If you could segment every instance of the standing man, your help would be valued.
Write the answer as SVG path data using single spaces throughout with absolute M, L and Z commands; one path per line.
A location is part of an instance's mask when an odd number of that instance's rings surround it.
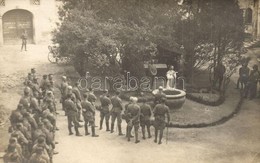
M 141 112 L 140 117 L 140 122 L 142 130 L 143 139 L 146 139 L 145 134 L 145 127 L 147 128 L 148 136 L 148 138 L 151 138 L 150 127 L 151 126 L 150 119 L 152 114 L 151 107 L 150 105 L 146 104 L 146 101 L 148 100 L 144 99 L 143 103 L 140 107 Z
M 89 135 L 88 128 L 88 123 L 91 127 L 92 133 L 92 137 L 97 137 L 100 135 L 96 135 L 95 132 L 95 117 L 94 119 L 95 111 L 95 106 L 90 103 L 90 101 L 88 101 L 88 94 L 86 93 L 84 93 L 83 96 L 84 99 L 83 100 L 81 103 L 83 115 L 85 123 L 84 125 L 85 129 L 85 134 L 86 136 Z
M 222 84 L 224 79 L 224 75 L 226 71 L 226 70 L 225 66 L 221 63 L 220 63 L 216 66 L 214 76 L 215 79 L 213 85 L 215 87 L 217 82 L 219 83 L 218 85 L 218 89 L 221 90 Z
M 111 125 L 111 133 L 115 132 L 114 131 L 114 124 L 116 119 L 117 119 L 117 123 L 119 132 L 119 136 L 123 135 L 121 125 L 122 121 L 122 117 L 121 113 L 123 109 L 122 101 L 120 97 L 119 98 L 120 93 L 121 92 L 117 91 L 115 97 L 114 95 L 111 99 L 112 106 L 111 113 L 112 118 Z
M 68 121 L 68 125 L 69 135 L 72 135 L 73 133 L 71 129 L 72 127 L 72 123 L 73 121 L 75 132 L 76 132 L 76 136 L 82 136 L 79 132 L 78 127 L 79 129 L 80 125 L 77 119 L 77 110 L 78 112 L 76 105 L 73 101 L 74 100 L 72 94 L 68 94 L 67 97 L 66 102 L 65 100 L 65 105 Z
M 249 92 L 249 96 L 250 100 L 256 97 L 257 91 L 257 84 L 260 78 L 260 73 L 258 69 L 258 67 L 259 66 L 255 65 L 254 64 L 253 69 L 250 74 L 248 78 L 248 81 L 245 92 L 245 96 L 243 97 L 247 98 Z
M 79 122 L 84 122 L 80 119 L 81 115 L 82 108 L 81 103 L 81 94 L 79 88 L 79 82 L 76 82 L 74 87 L 72 89 L 72 93 L 75 95 L 76 101 L 75 100 L 78 109 L 78 113 L 77 117 Z
M 110 131 L 109 126 L 110 113 L 109 112 L 109 105 L 111 105 L 111 101 L 108 96 L 108 90 L 104 90 L 103 95 L 100 96 L 101 107 L 100 114 L 100 130 L 102 129 L 103 121 L 105 118 L 106 126 L 106 131 Z
M 24 46 L 25 50 L 26 52 L 27 50 L 27 46 L 26 48 L 27 44 L 27 33 L 25 29 L 21 36 L 22 42 L 21 52 L 22 51 Z
M 248 78 L 250 70 L 248 67 L 248 63 L 246 62 L 244 63 L 243 63 L 241 68 L 239 70 L 239 78 L 237 82 L 237 89 L 239 89 L 239 85 L 241 85 L 241 87 L 242 91 L 245 87 L 247 83 Z
M 163 93 L 163 88 L 164 87 L 160 86 L 157 93 L 155 94 L 154 95 L 154 106 L 160 103 L 162 98 L 166 98 L 166 95 L 167 94 Z
M 139 143 L 141 141 L 138 138 L 138 132 L 140 120 L 140 108 L 138 104 L 137 103 L 138 99 L 136 97 L 132 97 L 132 103 L 128 105 L 127 113 L 126 113 L 129 117 L 129 122 L 127 124 L 127 135 L 128 141 L 130 141 L 130 137 L 132 128 L 134 127 L 135 135 L 135 143 Z
M 158 144 L 161 144 L 162 142 L 163 132 L 166 126 L 166 124 L 168 124 L 170 120 L 169 107 L 165 105 L 165 101 L 166 101 L 164 97 L 161 101 L 161 103 L 156 105 L 154 111 L 155 123 L 154 121 L 155 133 L 155 138 L 154 142 L 157 143 L 158 131 L 160 131 L 159 140 Z M 166 117 L 164 116 L 167 116 L 167 123 L 165 120 Z
M 67 77 L 66 76 L 62 76 L 62 82 L 60 86 L 61 97 L 60 102 L 62 104 L 62 108 L 65 112 L 66 115 L 65 105 L 64 104 L 67 97 L 68 86 Z
M 43 77 L 40 83 L 40 86 L 39 86 L 41 90 L 43 96 L 45 97 L 47 89 L 48 89 L 48 82 L 47 77 L 49 77 L 45 74 L 44 76 L 43 74 Z

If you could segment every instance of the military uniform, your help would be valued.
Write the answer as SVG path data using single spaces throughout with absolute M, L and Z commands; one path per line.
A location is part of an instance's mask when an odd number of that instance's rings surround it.
M 76 133 L 76 135 L 80 136 L 78 135 L 80 135 L 78 129 L 78 128 L 80 125 L 77 119 L 77 110 L 78 112 L 76 105 L 71 99 L 67 99 L 65 102 L 65 106 L 68 120 L 68 127 L 70 136 L 72 134 L 73 134 L 71 129 L 72 125 L 72 121 L 73 122 Z
M 127 133 L 128 141 L 130 141 L 130 136 L 132 128 L 134 127 L 135 132 L 135 136 L 136 142 L 137 143 L 139 142 L 138 137 L 138 132 L 140 120 L 140 109 L 139 105 L 135 104 L 137 103 L 131 103 L 133 104 L 129 104 L 127 108 L 126 114 L 129 118 L 129 123 L 128 121 L 127 126 L 128 131 Z
M 78 116 L 77 114 L 78 121 L 83 121 L 80 119 L 81 115 L 82 108 L 81 103 L 81 94 L 78 88 L 79 87 L 74 86 L 76 87 L 73 87 L 72 92 L 74 94 L 75 98 L 75 102 L 77 106 L 78 112 Z
M 60 102 L 62 104 L 62 108 L 66 113 L 65 106 L 65 101 L 67 97 L 68 83 L 64 81 L 61 83 L 60 89 L 61 93 L 61 97 Z
M 140 124 L 142 128 L 143 139 L 145 139 L 145 127 L 147 127 L 148 137 L 149 138 L 151 138 L 150 129 L 151 124 L 150 120 L 152 113 L 150 105 L 146 104 L 144 104 L 140 106 L 141 113 L 140 118 Z
M 154 120 L 155 134 L 155 142 L 157 142 L 158 130 L 160 130 L 159 144 L 161 144 L 161 140 L 163 135 L 163 131 L 165 128 L 167 123 L 165 121 L 165 117 L 166 119 L 165 115 L 167 115 L 167 121 L 169 122 L 170 120 L 169 107 L 167 106 L 163 103 L 159 104 L 158 103 L 155 107 L 154 112 L 155 122 Z
M 111 99 L 112 106 L 111 113 L 112 118 L 111 127 L 111 133 L 115 132 L 114 131 L 114 123 L 117 118 L 117 123 L 119 131 L 119 135 L 123 135 L 122 132 L 121 125 L 122 121 L 122 117 L 121 113 L 123 109 L 123 107 L 121 99 L 117 96 L 113 96 Z
M 109 118 L 110 120 L 109 105 L 111 104 L 111 100 L 106 96 L 108 95 L 101 95 L 100 98 L 101 105 L 100 116 L 100 129 L 102 129 L 103 121 L 105 117 L 106 125 L 106 131 L 110 131 L 109 128 Z
M 89 135 L 88 128 L 88 123 L 91 127 L 92 131 L 92 136 L 98 136 L 95 133 L 95 117 L 94 119 L 95 111 L 95 106 L 85 99 L 85 100 L 81 102 L 82 110 L 85 123 L 84 128 L 85 126 L 85 135 Z
M 155 94 L 154 97 L 154 103 L 155 105 L 160 103 L 161 101 L 161 99 L 166 98 L 166 94 L 162 92 L 159 92 Z

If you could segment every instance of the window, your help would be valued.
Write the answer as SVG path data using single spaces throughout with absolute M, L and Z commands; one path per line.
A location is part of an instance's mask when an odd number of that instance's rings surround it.
M 0 0 L 0 6 L 5 6 L 5 0 Z
M 31 0 L 31 4 L 36 5 L 40 5 L 40 0 Z
M 245 11 L 245 24 L 251 24 L 252 22 L 252 9 L 251 8 L 247 8 Z

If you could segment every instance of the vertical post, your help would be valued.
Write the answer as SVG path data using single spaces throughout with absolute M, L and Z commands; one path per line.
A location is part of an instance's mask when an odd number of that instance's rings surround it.
M 0 13 L 0 46 L 4 45 L 3 44 L 3 25 L 1 24 L 3 24 L 2 20 L 2 16 Z

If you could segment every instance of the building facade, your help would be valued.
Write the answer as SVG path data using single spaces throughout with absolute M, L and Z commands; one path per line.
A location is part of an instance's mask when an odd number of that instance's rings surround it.
M 248 38 L 252 40 L 251 41 L 259 40 L 260 38 L 260 7 L 259 0 L 239 0 L 239 5 L 242 10 L 243 8 L 245 28 L 245 32 L 248 34 Z
M 51 38 L 51 32 L 55 27 L 58 17 L 57 13 L 58 9 L 56 0 L 0 0 L 0 46 L 4 44 L 21 44 L 21 37 L 22 33 L 27 32 L 28 43 L 36 43 L 34 44 L 48 43 Z

